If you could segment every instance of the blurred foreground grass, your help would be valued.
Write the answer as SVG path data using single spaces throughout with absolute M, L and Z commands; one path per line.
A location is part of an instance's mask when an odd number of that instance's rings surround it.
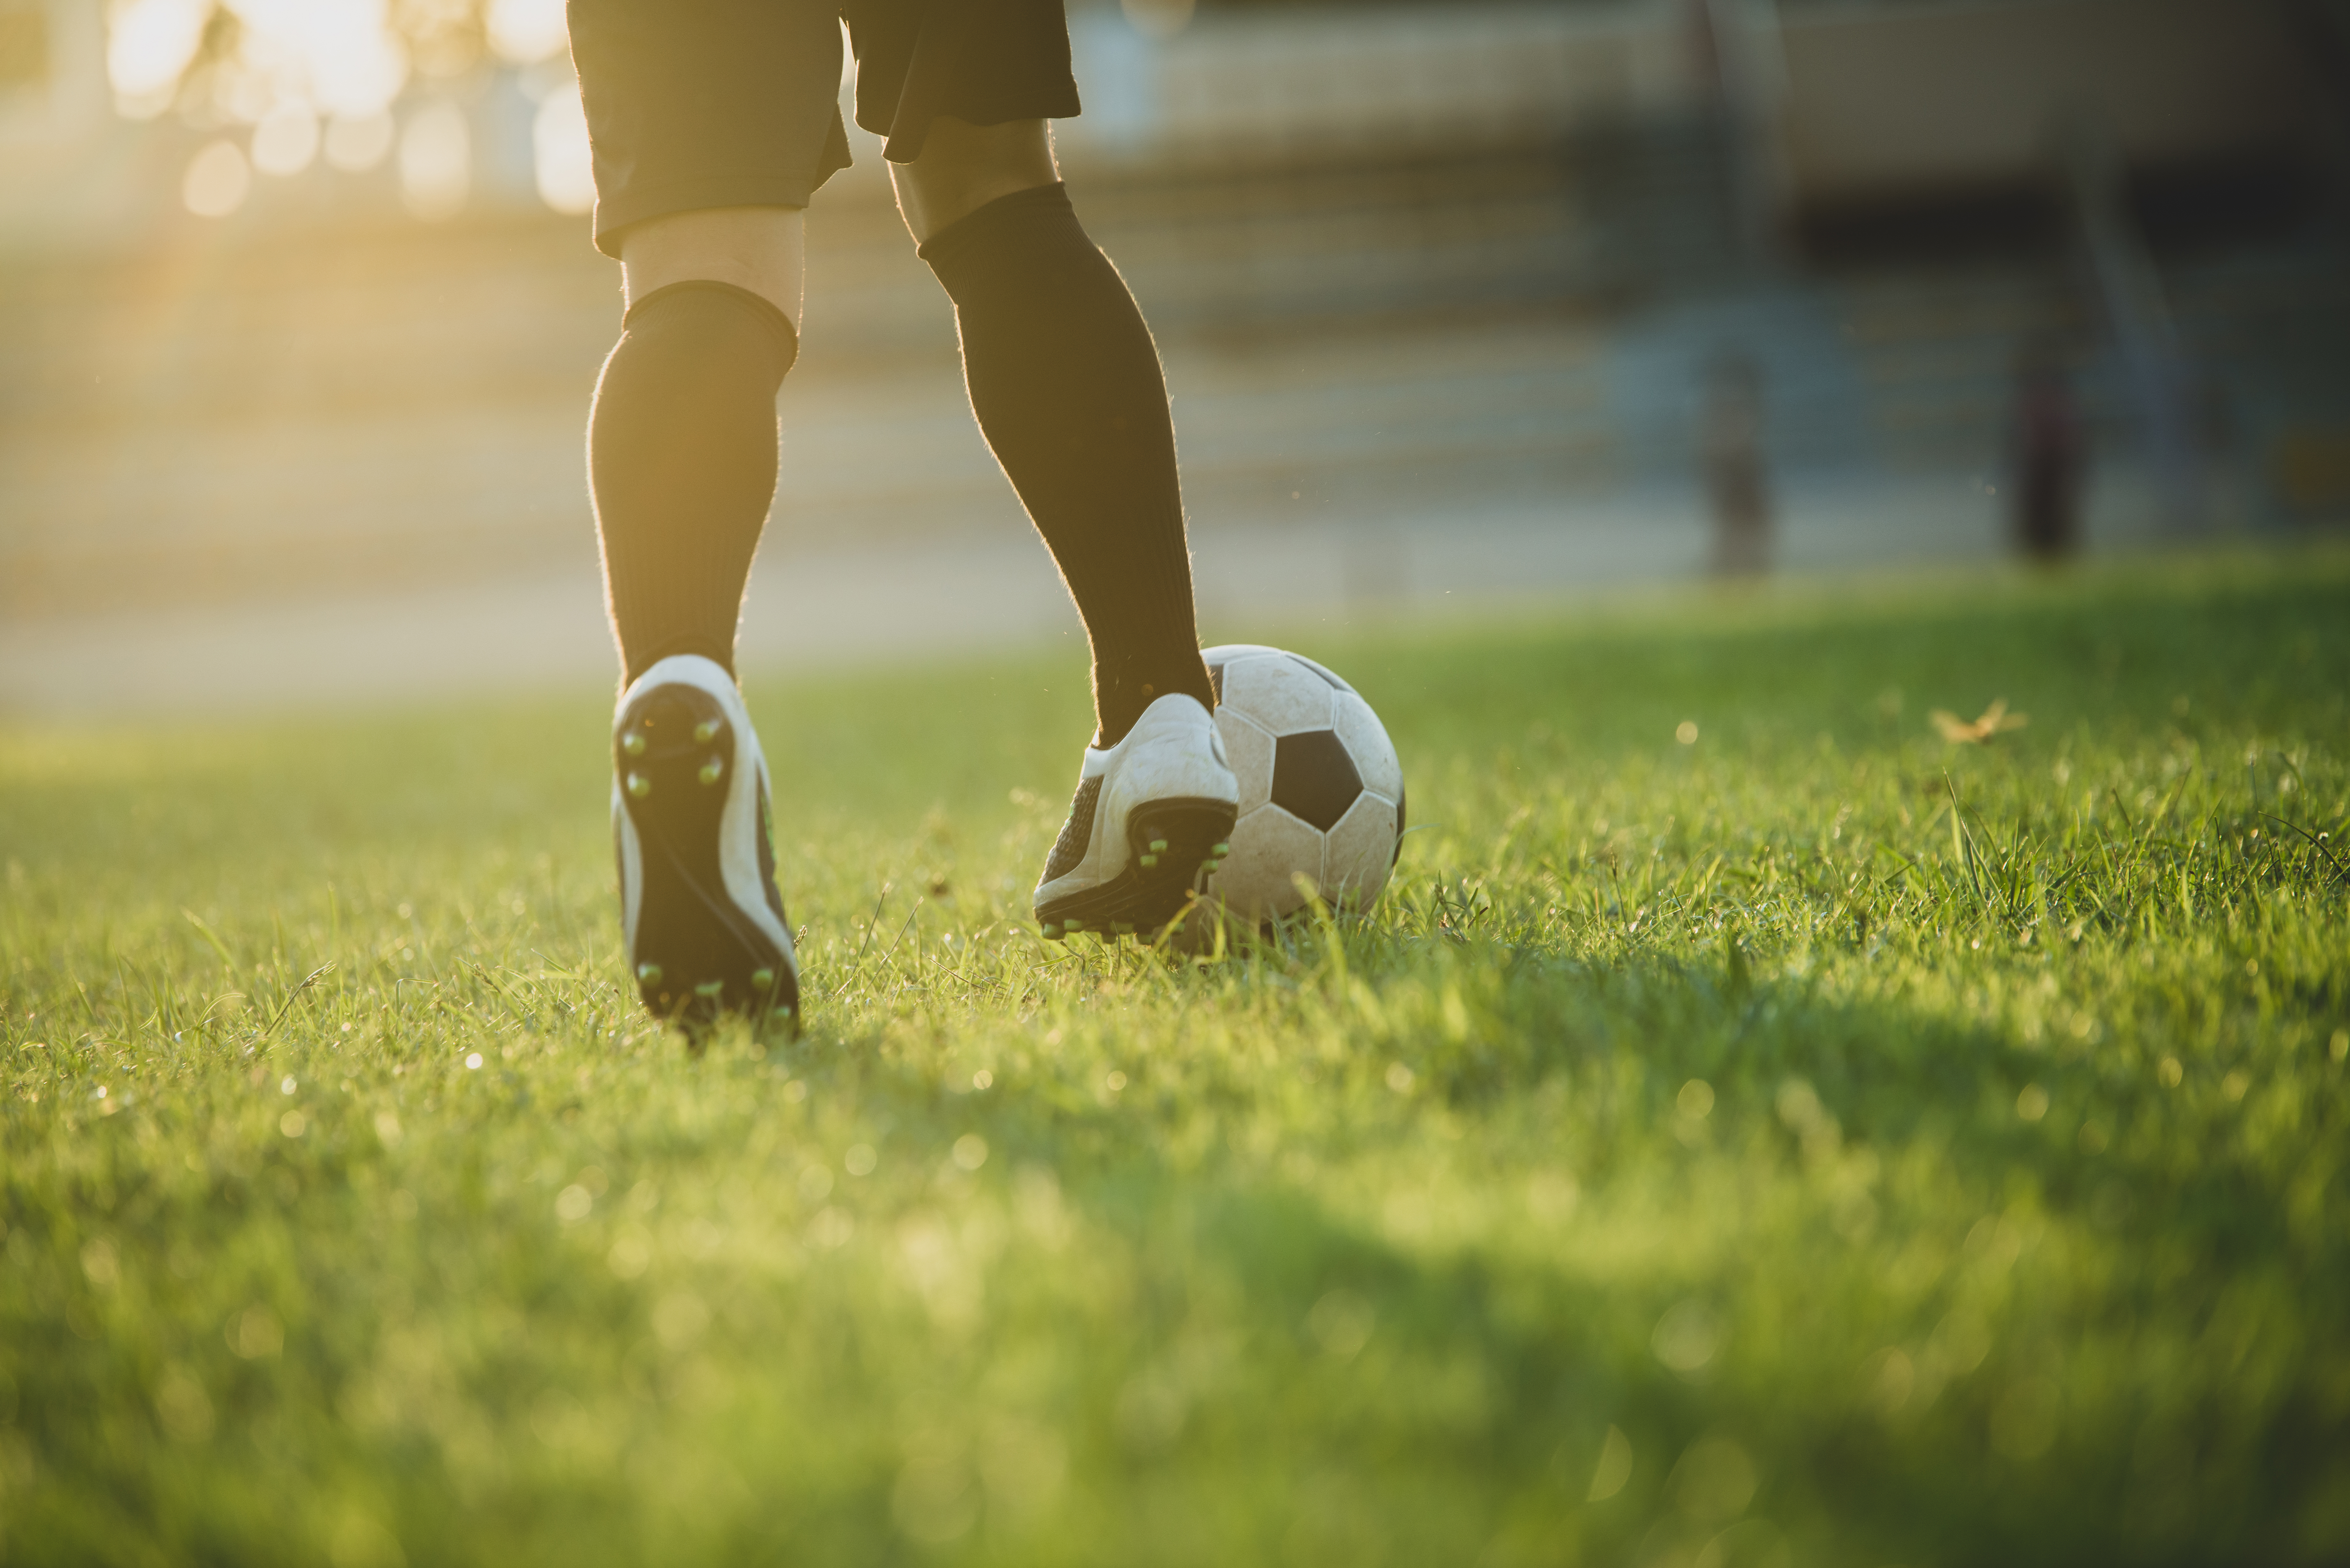
M 1079 672 L 1032 662 L 751 688 L 777 774 L 785 895 L 806 938 L 810 1033 L 790 1045 L 724 1037 L 701 1060 L 640 1021 L 620 982 L 602 768 L 606 698 L 181 731 L 0 732 L 0 1560 L 272 1563 L 1706 1563 L 2337 1560 L 2350 1553 L 2350 560 L 2336 554 L 1666 607 L 1609 618 L 1293 639 L 1347 671 L 1390 722 L 1421 824 L 1376 916 L 1205 966 L 1033 937 L 1024 894 L 1056 826 L 1087 719 Z M 1986 745 L 1950 745 L 1928 721 L 2005 698 L 2032 721 Z

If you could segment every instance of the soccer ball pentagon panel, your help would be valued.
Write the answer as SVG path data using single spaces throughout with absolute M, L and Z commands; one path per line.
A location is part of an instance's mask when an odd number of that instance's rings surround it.
M 1225 858 L 1206 882 L 1205 897 L 1245 923 L 1258 924 L 1304 909 L 1308 896 L 1299 878 L 1336 909 L 1367 909 L 1381 892 L 1398 855 L 1406 813 L 1404 783 L 1395 750 L 1372 708 L 1345 681 L 1321 664 L 1280 649 L 1241 644 L 1213 647 L 1203 652 L 1219 697 L 1215 718 L 1239 784 L 1239 814 Z

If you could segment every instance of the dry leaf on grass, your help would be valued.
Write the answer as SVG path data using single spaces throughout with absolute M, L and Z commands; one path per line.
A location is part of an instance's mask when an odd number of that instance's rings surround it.
M 1991 701 L 1980 717 L 1971 721 L 1961 720 L 1947 711 L 1934 710 L 1929 716 L 1934 726 L 1946 741 L 1955 743 L 1981 744 L 2002 732 L 2022 728 L 2030 722 L 2027 714 L 2007 712 L 2007 701 L 2002 697 Z

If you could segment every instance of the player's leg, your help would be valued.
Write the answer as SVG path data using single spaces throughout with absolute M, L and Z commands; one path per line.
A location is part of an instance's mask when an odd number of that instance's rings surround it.
M 837 13 L 805 0 L 734 0 L 680 8 L 649 0 L 572 0 L 571 37 L 597 156 L 597 244 L 623 263 L 624 327 L 599 379 L 588 430 L 590 483 L 624 683 L 613 726 L 615 834 L 629 961 L 649 1008 L 695 1022 L 725 1011 L 796 1012 L 796 978 L 791 934 L 773 874 L 765 766 L 733 676 L 734 637 L 743 592 L 777 479 L 775 396 L 796 353 L 806 202 L 816 184 L 847 158 L 833 102 L 839 66 Z
M 589 423 L 590 483 L 624 687 L 615 715 L 615 831 L 629 964 L 645 1002 L 657 1012 L 696 1021 L 723 1010 L 796 1010 L 795 956 L 773 867 L 764 759 L 733 675 L 736 623 L 747 577 L 778 475 L 775 394 L 795 355 L 803 231 L 800 209 L 743 206 L 666 215 L 634 225 L 619 237 L 627 306 L 622 336 L 603 368 Z
M 1035 910 L 1048 936 L 1076 929 L 1151 930 L 1179 916 L 1199 867 L 1224 852 L 1238 794 L 1211 714 L 1215 695 L 1199 653 L 1190 560 L 1168 399 L 1154 342 L 1125 283 L 1082 228 L 1056 173 L 1045 122 L 1035 119 L 979 127 L 944 117 L 931 121 L 919 158 L 892 167 L 902 211 L 923 254 L 955 303 L 970 400 L 983 431 L 1053 554 L 1089 634 L 1097 727 L 1067 823 L 1040 877 Z
M 1155 698 L 1180 691 L 1212 707 L 1213 693 L 1199 655 L 1191 572 L 1172 427 L 1160 365 L 1149 331 L 1122 278 L 1081 226 L 1056 171 L 1045 123 L 1039 119 L 978 127 L 943 117 L 931 121 L 919 158 L 890 167 L 906 220 L 926 259 L 955 304 L 969 392 L 981 428 L 1059 565 L 1092 642 L 1098 745 L 1115 744 Z
M 671 654 L 699 654 L 732 671 L 740 603 L 778 478 L 775 396 L 796 355 L 804 249 L 803 211 L 780 207 L 739 207 L 667 214 L 635 224 L 619 235 L 626 305 L 623 330 L 599 377 L 589 424 L 590 483 L 605 569 L 607 598 L 626 684 Z

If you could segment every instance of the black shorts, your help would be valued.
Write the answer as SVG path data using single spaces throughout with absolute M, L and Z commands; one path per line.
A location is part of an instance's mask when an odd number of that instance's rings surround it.
M 931 119 L 942 115 L 982 125 L 1079 113 L 1062 0 L 567 0 L 570 39 L 589 125 L 598 198 L 593 226 L 598 248 L 617 257 L 620 230 L 652 217 L 706 208 L 754 205 L 804 207 L 817 186 L 851 160 L 837 102 L 841 71 L 840 22 L 846 20 L 858 67 L 855 108 L 858 124 L 887 138 L 884 158 L 903 163 L 918 157 Z

